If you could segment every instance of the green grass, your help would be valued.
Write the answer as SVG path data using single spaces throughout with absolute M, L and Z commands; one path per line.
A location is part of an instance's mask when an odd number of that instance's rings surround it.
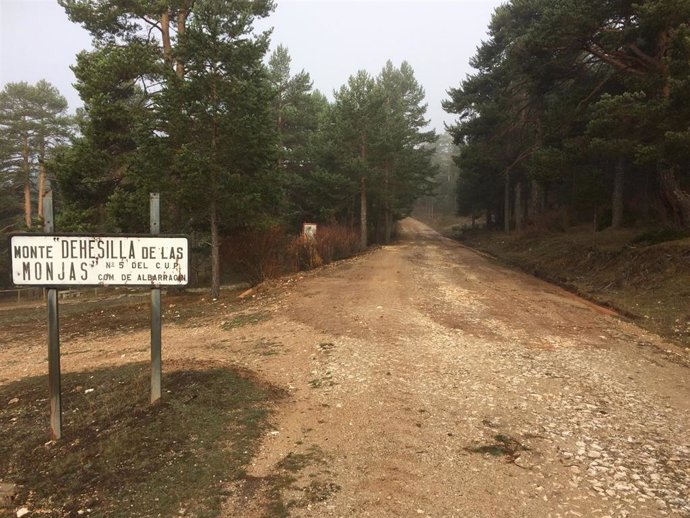
M 281 396 L 238 372 L 211 364 L 197 365 L 191 370 L 171 362 L 165 365 L 163 402 L 152 407 L 149 402 L 149 364 L 136 364 L 63 376 L 63 440 L 48 444 L 47 382 L 44 377 L 30 378 L 0 387 L 0 481 L 17 484 L 19 491 L 15 504 L 45 511 L 48 516 L 71 516 L 91 508 L 90 516 L 126 517 L 143 516 L 176 516 L 182 508 L 188 516 L 209 517 L 218 516 L 227 482 L 240 479 L 266 428 L 271 402 Z M 16 397 L 20 402 L 8 405 Z
M 317 446 L 311 446 L 303 453 L 289 452 L 276 466 L 277 470 L 266 482 L 268 486 L 266 491 L 268 502 L 266 508 L 266 517 L 271 518 L 284 518 L 290 515 L 290 509 L 305 508 L 312 504 L 325 501 L 340 490 L 340 486 L 329 480 L 331 474 L 328 468 L 329 461 L 323 451 Z
M 520 452 L 530 450 L 528 448 L 512 437 L 502 434 L 498 434 L 494 436 L 494 443 L 489 444 L 476 447 L 469 447 L 464 449 L 471 453 L 486 454 L 497 457 L 503 456 L 514 457 Z
M 271 318 L 267 312 L 257 312 L 253 313 L 240 314 L 234 317 L 230 320 L 226 321 L 221 324 L 222 329 L 229 330 L 250 325 L 256 325 Z

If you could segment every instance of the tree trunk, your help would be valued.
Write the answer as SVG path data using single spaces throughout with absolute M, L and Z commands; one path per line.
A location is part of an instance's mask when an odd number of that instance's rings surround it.
M 690 228 L 690 195 L 682 190 L 676 179 L 673 169 L 669 168 L 660 168 L 659 172 L 660 190 L 663 197 L 670 207 L 673 221 L 677 225 L 686 228 Z
M 532 223 L 536 223 L 539 221 L 540 217 L 544 210 L 544 196 L 543 191 L 540 185 L 536 180 L 532 179 L 530 185 L 530 194 L 527 209 L 528 213 L 528 217 Z
M 391 238 L 392 215 L 390 187 L 389 183 L 390 171 L 391 167 L 390 164 L 386 164 L 384 175 L 385 208 L 384 211 L 384 243 L 389 245 Z
M 172 49 L 170 37 L 170 18 L 169 13 L 166 9 L 161 15 L 160 23 L 161 29 L 161 34 L 163 49 L 163 53 L 166 64 L 172 67 L 173 60 L 172 53 Z
M 178 50 L 182 40 L 186 31 L 186 23 L 189 12 L 186 2 L 179 10 L 177 16 L 177 36 Z M 183 58 L 178 53 L 176 60 L 176 73 L 179 79 L 183 79 L 185 75 L 185 66 Z
M 219 241 L 217 210 L 217 204 L 216 197 L 212 196 L 210 203 L 211 250 L 211 268 L 212 272 L 211 287 L 211 291 L 210 295 L 212 299 L 217 299 L 220 295 L 220 255 L 219 250 L 220 246 Z
M 509 234 L 511 227 L 511 197 L 510 180 L 510 176 L 508 171 L 505 172 L 504 201 L 504 231 Z
M 386 219 L 385 224 L 385 243 L 388 244 L 391 242 L 392 236 L 393 220 L 393 216 L 390 208 L 385 215 Z
M 658 173 L 661 196 L 670 208 L 674 223 L 684 228 L 690 228 L 690 195 L 682 189 L 676 178 L 674 169 L 671 167 L 665 167 L 659 164 L 657 173 Z M 663 55 L 667 47 L 670 36 L 666 30 L 660 33 L 658 43 L 661 57 Z M 670 96 L 670 80 L 667 67 L 663 69 L 665 81 L 661 91 L 661 96 L 666 99 Z
M 211 188 L 210 212 L 211 242 L 211 265 L 212 269 L 211 290 L 211 299 L 217 299 L 220 295 L 220 244 L 218 228 L 218 200 L 220 187 L 219 184 L 219 174 L 217 158 L 218 123 L 214 116 L 212 124 L 211 143 Z M 212 81 L 212 97 L 215 107 L 218 99 L 215 81 Z
M 625 159 L 621 156 L 616 162 L 615 167 L 614 180 L 612 198 L 612 216 L 611 229 L 618 229 L 622 227 L 624 212 L 624 190 L 625 168 Z
M 360 177 L 360 244 L 361 251 L 362 250 L 366 249 L 368 244 L 367 225 L 367 200 L 365 176 L 361 172 Z M 367 153 L 367 149 L 366 136 L 363 134 L 360 145 L 360 152 L 361 166 L 365 168 Z
M 45 164 L 43 160 L 40 161 L 39 172 L 38 186 L 37 201 L 38 205 L 37 209 L 37 213 L 40 218 L 44 217 L 43 203 L 43 199 L 45 192 L 45 185 L 46 175 Z
M 40 144 L 39 154 L 39 175 L 38 182 L 37 205 L 38 203 L 37 210 L 38 216 L 43 219 L 44 215 L 43 204 L 43 199 L 45 191 L 46 178 L 45 157 L 45 141 L 42 140 Z
M 29 148 L 28 137 L 26 134 L 24 137 L 22 157 L 23 159 L 24 187 L 24 209 L 25 223 L 27 228 L 32 227 L 31 193 L 31 185 L 29 161 Z
M 362 174 L 360 177 L 359 187 L 360 191 L 360 247 L 362 250 L 366 249 L 368 243 L 367 228 L 367 200 L 365 178 Z
M 522 204 L 522 183 L 518 182 L 515 186 L 515 228 L 517 232 L 522 232 L 524 229 L 524 210 Z

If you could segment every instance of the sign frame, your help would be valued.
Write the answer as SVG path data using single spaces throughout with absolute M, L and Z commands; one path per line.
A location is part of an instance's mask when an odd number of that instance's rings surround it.
M 28 232 L 18 232 L 9 234 L 9 245 L 8 249 L 11 281 L 14 286 L 23 286 L 42 287 L 50 289 L 58 289 L 88 287 L 126 287 L 137 288 L 184 287 L 190 284 L 191 263 L 190 236 L 182 234 L 129 234 L 107 233 L 56 233 L 42 232 L 38 233 Z M 186 243 L 186 257 L 183 259 L 187 274 L 184 282 L 164 283 L 154 281 L 134 283 L 130 282 L 120 282 L 116 279 L 97 282 L 70 282 L 60 283 L 46 282 L 25 284 L 15 282 L 14 278 L 15 268 L 15 260 L 13 256 L 12 241 L 16 237 L 42 237 L 48 239 L 75 238 L 86 239 L 111 238 L 142 239 L 158 241 L 163 241 L 167 239 L 184 239 Z

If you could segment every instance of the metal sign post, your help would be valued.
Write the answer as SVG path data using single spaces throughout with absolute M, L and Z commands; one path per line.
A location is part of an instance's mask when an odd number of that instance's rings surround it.
M 51 287 L 47 292 L 48 318 L 48 347 L 50 418 L 51 439 L 56 440 L 61 439 L 62 433 L 61 388 L 60 348 L 59 331 L 59 321 L 57 289 Z M 44 211 L 44 233 L 54 233 L 53 203 L 52 192 L 48 192 L 45 196 L 43 207 Z
M 155 287 L 151 289 L 151 403 L 157 403 L 161 398 L 162 393 L 161 384 L 162 371 L 161 334 L 162 329 L 161 310 L 161 289 Z M 158 193 L 150 193 L 150 231 L 152 235 L 158 235 L 160 232 L 160 199 Z
M 150 229 L 152 235 L 60 234 L 54 232 L 53 215 L 53 202 L 51 194 L 46 195 L 44 205 L 44 233 L 19 233 L 10 235 L 9 246 L 12 280 L 16 286 L 30 286 L 46 288 L 48 303 L 48 336 L 49 386 L 51 435 L 54 440 L 62 437 L 59 321 L 58 316 L 58 292 L 60 288 L 94 286 L 145 286 L 151 288 L 151 404 L 161 400 L 161 286 L 187 286 L 190 268 L 189 238 L 185 236 L 160 235 L 160 199 L 156 192 L 150 196 Z

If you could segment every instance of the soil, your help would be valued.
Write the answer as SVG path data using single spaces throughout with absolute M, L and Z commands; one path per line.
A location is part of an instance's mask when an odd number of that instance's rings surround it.
M 415 220 L 403 220 L 399 242 L 311 272 L 263 284 L 243 300 L 229 292 L 216 301 L 195 297 L 164 297 L 164 361 L 236 366 L 288 394 L 276 400 L 271 426 L 241 479 L 228 484 L 222 516 L 248 518 L 266 516 L 600 517 L 690 516 L 690 353 L 606 309 L 538 279 L 507 268 L 448 239 Z M 115 316 L 118 308 L 92 308 L 66 316 L 68 336 L 63 342 L 63 372 L 75 372 L 148 360 L 147 314 L 140 300 L 126 319 Z M 45 330 L 38 319 L 26 320 L 0 305 L 0 384 L 46 373 Z
M 508 234 L 501 231 L 471 230 L 460 230 L 465 223 L 460 217 L 446 220 L 460 222 L 442 227 L 443 220 L 435 220 L 431 224 L 445 235 L 460 239 L 464 244 L 487 253 L 505 263 L 512 265 L 598 303 L 615 309 L 642 327 L 665 337 L 684 347 L 690 347 L 690 283 L 690 239 L 685 232 L 672 229 L 654 229 L 635 227 L 595 232 L 588 226 L 572 227 L 565 231 L 553 232 L 533 230 Z

